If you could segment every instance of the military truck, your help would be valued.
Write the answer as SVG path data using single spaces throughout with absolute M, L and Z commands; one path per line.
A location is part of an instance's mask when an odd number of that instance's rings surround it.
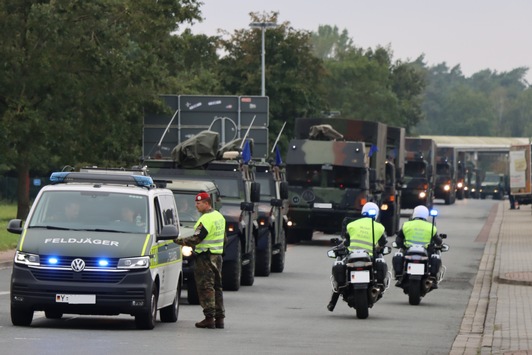
M 241 285 L 250 286 L 254 284 L 256 247 L 255 237 L 257 233 L 257 203 L 260 199 L 260 185 L 255 180 L 255 168 L 252 161 L 244 158 L 242 152 L 229 150 L 239 143 L 232 141 L 219 149 L 219 133 L 211 131 L 203 131 L 179 144 L 172 150 L 171 159 L 151 159 L 143 161 L 148 167 L 151 177 L 158 180 L 171 180 L 175 178 L 208 181 L 214 182 L 220 191 L 220 196 L 223 201 L 220 211 L 225 216 L 228 241 L 224 250 L 224 260 L 222 272 L 224 290 L 237 291 Z
M 456 151 L 456 160 L 457 158 L 456 167 L 456 199 L 460 200 L 464 199 L 466 195 L 466 177 L 467 172 L 466 159 L 466 152 L 462 151 Z
M 402 209 L 412 209 L 419 205 L 424 205 L 432 209 L 434 197 L 434 180 L 436 172 L 435 156 L 436 152 L 436 143 L 432 139 L 412 137 L 405 138 L 405 147 L 406 151 L 405 164 L 404 180 L 402 188 L 401 205 Z
M 382 197 L 380 217 L 380 222 L 384 225 L 387 235 L 391 236 L 396 234 L 400 227 L 401 194 L 401 188 L 404 177 L 405 151 L 405 129 L 397 127 L 387 126 L 386 172 L 384 186 L 384 191 Z
M 504 184 L 504 174 L 497 173 L 488 171 L 486 172 L 483 180 L 481 183 L 479 193 L 480 199 L 484 199 L 488 196 L 491 196 L 495 200 L 499 200 L 503 199 L 505 191 Z
M 297 118 L 295 129 L 296 138 L 290 141 L 286 159 L 286 171 L 289 188 L 288 235 L 289 243 L 312 239 L 313 231 L 321 231 L 325 233 L 340 233 L 344 218 L 360 218 L 362 206 L 369 200 L 380 204 L 384 187 L 386 150 L 377 148 L 386 146 L 386 126 L 377 122 L 330 118 L 326 119 L 312 118 Z
M 437 147 L 436 154 L 437 158 L 436 171 L 435 192 L 434 197 L 437 199 L 443 199 L 446 205 L 455 203 L 456 197 L 456 166 L 455 147 Z
M 260 200 L 258 204 L 258 218 L 256 264 L 256 268 L 255 272 L 256 276 L 267 276 L 272 272 L 283 272 L 285 263 L 286 241 L 286 223 L 288 208 L 288 184 L 286 181 L 286 175 L 280 161 L 273 160 L 268 162 L 256 162 L 256 180 L 261 186 Z

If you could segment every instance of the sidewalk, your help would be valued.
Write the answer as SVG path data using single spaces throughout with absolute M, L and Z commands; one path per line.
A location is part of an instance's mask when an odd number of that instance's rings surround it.
M 516 355 L 532 355 L 532 215 L 531 206 L 524 206 L 518 210 L 508 210 L 507 204 L 505 200 L 498 205 L 497 212 L 485 222 L 491 225 L 483 256 L 480 263 L 473 290 L 458 334 L 452 346 L 450 355 L 486 355 L 493 354 Z M 12 262 L 14 250 L 0 252 L 0 267 L 9 267 Z
M 479 267 L 474 286 L 459 332 L 451 349 L 450 355 L 486 355 L 490 354 L 519 355 L 532 354 L 532 212 L 530 206 L 524 206 L 518 210 L 509 210 L 506 202 L 501 202 L 498 206 L 498 210 L 492 225 Z

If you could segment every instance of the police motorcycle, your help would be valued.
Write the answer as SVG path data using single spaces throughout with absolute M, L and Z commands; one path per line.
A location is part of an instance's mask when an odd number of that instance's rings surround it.
M 341 296 L 348 306 L 355 309 L 357 318 L 362 319 L 366 319 L 369 314 L 369 310 L 383 295 L 390 285 L 391 272 L 385 271 L 384 280 L 384 284 L 377 284 L 377 269 L 376 264 L 385 262 L 382 257 L 373 258 L 365 249 L 357 249 L 350 252 L 344 241 L 334 237 L 330 242 L 336 246 L 327 252 L 328 257 L 336 259 L 333 266 L 333 271 L 334 275 L 331 275 L 331 283 L 333 291 L 333 295 Z M 372 218 L 372 229 L 377 210 L 370 210 L 367 216 Z M 390 253 L 390 248 L 385 246 L 380 254 L 385 255 Z M 342 237 L 345 232 L 345 227 L 348 221 L 343 220 Z M 373 255 L 377 255 L 374 249 Z
M 409 296 L 409 305 L 419 305 L 422 298 L 428 293 L 435 289 L 435 284 L 440 283 L 443 279 L 447 268 L 441 262 L 441 252 L 445 252 L 449 250 L 449 246 L 443 242 L 441 246 L 434 246 L 435 250 L 430 257 L 427 249 L 424 245 L 414 244 L 405 251 L 403 266 L 403 273 L 401 285 L 403 292 Z M 431 264 L 440 264 L 440 268 L 435 280 L 430 273 L 430 258 L 439 259 Z M 429 216 L 432 216 L 432 228 L 434 228 L 435 218 L 438 214 L 437 210 L 432 209 Z M 391 244 L 395 248 L 400 248 L 395 241 Z M 447 238 L 447 234 L 438 234 L 443 239 Z

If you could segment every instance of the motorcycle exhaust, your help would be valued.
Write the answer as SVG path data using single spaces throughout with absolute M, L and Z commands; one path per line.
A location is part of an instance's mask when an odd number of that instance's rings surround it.
M 425 282 L 425 287 L 426 291 L 430 290 L 432 288 L 433 282 L 431 279 L 426 279 Z
M 372 301 L 372 303 L 376 303 L 378 299 L 380 294 L 381 294 L 380 288 L 376 287 L 372 287 L 370 293 Z

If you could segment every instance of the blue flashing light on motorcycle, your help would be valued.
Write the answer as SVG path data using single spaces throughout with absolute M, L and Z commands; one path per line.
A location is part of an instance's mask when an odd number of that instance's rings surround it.
M 373 209 L 369 209 L 367 212 L 363 213 L 363 216 L 365 216 L 373 218 L 377 215 L 377 210 Z
M 434 209 L 431 209 L 430 212 L 430 216 L 434 217 L 438 216 L 438 211 Z

